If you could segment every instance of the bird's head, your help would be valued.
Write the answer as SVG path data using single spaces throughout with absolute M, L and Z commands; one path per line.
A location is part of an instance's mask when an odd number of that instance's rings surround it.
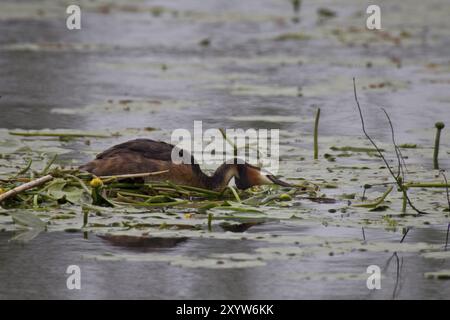
M 263 173 L 259 167 L 254 166 L 247 163 L 242 164 L 238 164 L 237 167 L 238 175 L 235 179 L 235 183 L 238 188 L 243 190 L 251 187 L 257 185 L 272 184 L 276 184 L 282 186 L 289 187 L 293 186 L 291 184 L 287 183 L 276 178 L 274 175 Z

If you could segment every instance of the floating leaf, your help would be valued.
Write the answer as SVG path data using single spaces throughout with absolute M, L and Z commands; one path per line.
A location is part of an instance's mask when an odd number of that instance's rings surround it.
M 439 270 L 441 271 L 431 272 L 427 272 L 424 274 L 425 278 L 429 279 L 446 280 L 450 280 L 450 270 Z
M 24 226 L 32 228 L 41 229 L 45 229 L 46 225 L 46 223 L 40 219 L 35 215 L 29 212 L 12 211 L 7 213 L 11 216 L 15 223 Z

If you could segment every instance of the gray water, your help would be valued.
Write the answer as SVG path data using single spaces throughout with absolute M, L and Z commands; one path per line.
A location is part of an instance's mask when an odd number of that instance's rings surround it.
M 427 260 L 411 254 L 395 254 L 389 253 L 377 254 L 353 253 L 343 256 L 334 256 L 323 258 L 314 257 L 291 261 L 273 262 L 264 267 L 244 269 L 231 269 L 217 270 L 188 268 L 182 269 L 155 262 L 92 262 L 80 258 L 80 251 L 84 254 L 95 253 L 105 249 L 112 253 L 131 252 L 161 252 L 171 254 L 201 255 L 208 252 L 249 252 L 256 248 L 255 244 L 246 241 L 188 240 L 168 248 L 128 247 L 117 247 L 93 235 L 85 240 L 82 234 L 44 234 L 26 245 L 8 243 L 9 234 L 3 232 L 1 239 L 2 298 L 62 299 L 249 299 L 447 299 L 450 292 L 446 281 L 424 279 L 421 270 L 430 270 L 448 267 L 448 262 Z M 313 270 L 331 274 L 350 273 L 361 273 L 371 264 L 379 265 L 383 270 L 383 277 L 380 290 L 368 290 L 364 280 L 336 281 L 304 280 L 292 278 L 294 274 L 308 272 Z M 81 290 L 68 290 L 66 284 L 67 277 L 66 270 L 68 265 L 79 265 L 81 272 Z M 434 243 L 441 243 L 445 232 L 430 231 L 416 231 L 409 241 L 420 241 L 425 239 Z M 355 236 L 356 231 L 329 228 L 328 231 L 318 228 L 306 231 L 315 234 L 328 232 Z M 366 236 L 397 240 L 390 236 L 368 231 Z M 299 230 L 281 230 L 275 226 L 270 226 L 272 230 L 276 229 L 278 234 L 289 232 L 300 234 Z M 252 232 L 264 231 L 256 228 Z
M 390 134 L 380 107 L 386 108 L 394 122 L 399 141 L 431 145 L 434 133 L 432 129 L 436 121 L 450 122 L 450 80 L 450 6 L 447 1 L 381 1 L 383 30 L 395 34 L 404 31 L 413 35 L 397 45 L 389 41 L 373 42 L 354 33 L 343 44 L 333 36 L 333 30 L 355 26 L 365 32 L 365 1 L 304 1 L 297 15 L 288 0 L 222 1 L 82 1 L 82 30 L 70 31 L 65 28 L 65 1 L 43 1 L 40 7 L 33 1 L 4 1 L 0 2 L 0 128 L 102 130 L 153 127 L 170 132 L 174 128 L 192 128 L 194 120 L 203 120 L 206 127 L 276 128 L 301 135 L 311 133 L 312 122 L 262 121 L 259 116 L 274 116 L 311 118 L 317 106 L 322 108 L 321 136 L 361 136 L 361 129 L 353 98 L 352 77 L 356 77 L 360 87 L 383 80 L 392 81 L 392 90 L 360 90 L 360 98 L 365 107 L 368 128 L 377 139 L 389 142 Z M 224 270 L 181 268 L 158 262 L 98 262 L 81 259 L 82 254 L 109 252 L 161 252 L 169 254 L 200 255 L 210 252 L 250 252 L 256 248 L 257 242 L 229 240 L 193 239 L 166 245 L 132 248 L 114 245 L 94 235 L 84 238 L 82 233 L 43 233 L 29 243 L 21 244 L 10 242 L 11 233 L 3 231 L 0 235 L 0 298 L 77 299 L 83 298 L 226 299 L 393 299 L 449 299 L 448 281 L 424 279 L 423 272 L 450 268 L 449 260 L 427 260 L 414 253 L 373 253 L 355 252 L 341 256 L 315 257 L 289 261 L 272 261 L 263 267 Z M 289 275 L 313 270 L 329 273 L 363 273 L 371 263 L 386 267 L 381 290 L 370 291 L 362 280 L 327 281 L 294 279 Z M 54 109 L 78 109 L 126 99 L 162 102 L 161 106 L 150 112 L 128 113 L 103 112 L 99 114 L 58 112 Z M 361 229 L 318 226 L 302 229 L 271 223 L 253 227 L 248 232 L 270 232 L 275 234 L 340 235 L 361 238 Z M 432 228 L 411 231 L 406 241 L 443 244 L 446 226 L 440 225 Z M 72 264 L 80 265 L 82 272 L 82 290 L 66 289 L 66 267 Z M 298 88 L 302 94 L 261 94 L 258 90 L 245 94 L 232 94 L 232 88 L 245 88 Z M 301 32 L 312 36 L 308 41 L 273 41 L 279 34 Z M 366 237 L 398 242 L 399 234 L 375 230 L 366 232 Z M 317 9 L 323 7 L 336 11 L 336 18 L 318 22 Z M 167 9 L 159 16 L 155 16 L 150 9 L 159 5 Z M 441 160 L 442 167 L 449 169 L 448 153 Z M 211 43 L 207 46 L 198 45 L 206 37 Z M 444 130 L 443 142 L 448 144 L 449 136 Z M 78 161 L 87 160 L 87 155 L 77 155 Z M 98 141 L 95 149 L 107 147 Z M 298 15 L 299 23 L 291 20 Z

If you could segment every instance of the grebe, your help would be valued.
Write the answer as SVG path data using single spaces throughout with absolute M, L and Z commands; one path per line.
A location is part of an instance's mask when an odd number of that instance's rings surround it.
M 203 173 L 193 157 L 189 154 L 184 154 L 190 157 L 192 164 L 176 164 L 172 162 L 172 153 L 174 146 L 164 142 L 147 139 L 136 139 L 116 145 L 97 155 L 95 159 L 84 165 L 80 166 L 81 170 L 87 171 L 97 176 L 109 176 L 131 174 L 146 173 L 160 171 L 167 171 L 167 172 L 144 178 L 146 182 L 159 181 L 171 181 L 172 183 L 214 190 L 221 191 L 227 187 L 231 179 L 234 177 L 236 186 L 240 189 L 246 189 L 254 185 L 271 184 L 277 184 L 283 186 L 291 186 L 291 185 L 278 179 L 272 175 L 262 175 L 260 169 L 247 163 L 240 164 L 234 159 L 233 163 L 224 163 L 210 176 Z M 181 158 L 186 151 L 177 148 Z

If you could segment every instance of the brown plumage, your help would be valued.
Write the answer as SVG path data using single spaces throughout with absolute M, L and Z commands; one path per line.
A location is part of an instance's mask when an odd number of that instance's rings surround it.
M 285 186 L 290 185 L 281 181 L 270 175 L 262 175 L 259 168 L 250 165 L 246 163 L 240 164 L 235 161 L 231 164 L 223 163 L 215 172 L 211 177 L 203 173 L 193 157 L 185 151 L 167 143 L 148 139 L 136 139 L 112 147 L 96 156 L 96 159 L 80 167 L 81 170 L 87 171 L 97 176 L 105 176 L 129 174 L 145 173 L 168 170 L 168 172 L 144 178 L 147 182 L 156 181 L 170 181 L 176 184 L 186 185 L 220 191 L 224 189 L 232 178 L 235 177 L 235 181 L 238 188 L 245 189 L 254 185 L 267 184 L 274 183 Z M 172 160 L 172 153 L 173 151 L 191 159 L 191 164 L 175 164 Z

